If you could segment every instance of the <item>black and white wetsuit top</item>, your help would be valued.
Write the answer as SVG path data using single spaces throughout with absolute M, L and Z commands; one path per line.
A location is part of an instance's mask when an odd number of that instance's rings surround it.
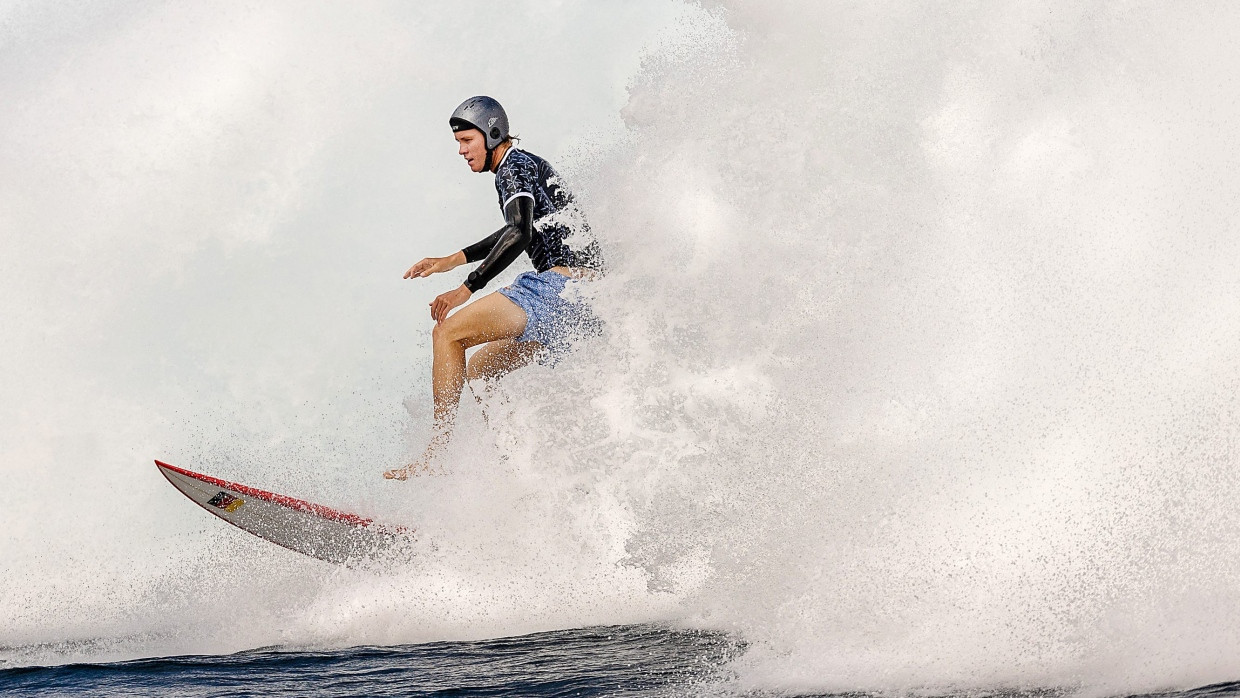
M 588 226 L 571 193 L 565 188 L 555 170 L 541 157 L 510 146 L 495 171 L 495 182 L 499 203 L 507 222 L 505 227 L 463 250 L 468 262 L 484 261 L 464 282 L 471 291 L 477 291 L 504 269 L 523 251 L 527 252 L 535 269 L 540 272 L 559 266 L 601 270 L 603 265 L 597 242 L 574 239 L 569 243 L 571 237 L 586 238 Z

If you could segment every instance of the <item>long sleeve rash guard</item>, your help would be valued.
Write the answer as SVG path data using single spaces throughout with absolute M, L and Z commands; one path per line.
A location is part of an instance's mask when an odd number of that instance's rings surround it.
M 463 249 L 467 262 L 475 262 L 482 258 L 482 263 L 469 274 L 464 284 L 471 292 L 476 292 L 512 263 L 522 252 L 526 251 L 533 237 L 533 218 L 534 200 L 529 197 L 517 197 L 508 203 L 504 210 L 507 225 L 486 238 Z
M 556 266 L 602 269 L 602 259 L 597 243 L 587 238 L 576 238 L 575 234 L 588 234 L 589 228 L 569 191 L 565 188 L 556 172 L 545 160 L 531 153 L 510 146 L 495 171 L 495 186 L 506 225 L 498 231 L 463 250 L 468 262 L 482 260 L 482 264 L 469 275 L 464 285 L 472 292 L 479 290 L 524 252 L 528 254 L 535 269 L 541 272 Z M 568 242 L 569 238 L 575 239 L 571 246 Z

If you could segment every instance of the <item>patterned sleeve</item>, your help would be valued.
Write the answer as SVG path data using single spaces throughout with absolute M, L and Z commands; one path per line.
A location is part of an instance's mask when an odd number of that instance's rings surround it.
M 519 196 L 528 196 L 534 199 L 538 178 L 537 165 L 528 157 L 513 157 L 508 164 L 497 173 L 496 184 L 500 194 L 500 206 L 503 210 L 511 200 Z

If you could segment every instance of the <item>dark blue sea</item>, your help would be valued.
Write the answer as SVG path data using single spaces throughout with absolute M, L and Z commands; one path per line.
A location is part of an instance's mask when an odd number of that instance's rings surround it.
M 387 647 L 370 646 L 320 651 L 275 647 L 256 649 L 223 656 L 175 656 L 109 663 L 74 664 L 0 669 L 0 696 L 185 696 L 190 697 L 359 696 L 749 696 L 818 695 L 737 691 L 729 682 L 728 662 L 744 651 L 744 643 L 725 634 L 642 625 L 585 628 L 471 642 L 443 642 Z M 1010 689 L 948 693 L 940 691 L 916 691 L 921 698 L 952 694 L 972 698 L 1062 698 L 1076 693 L 1069 687 Z M 1240 695 L 1240 682 L 1228 682 L 1186 691 L 1145 694 L 1140 698 L 1220 698 Z M 869 693 L 823 694 L 859 698 Z
M 718 633 L 677 630 L 654 626 L 612 626 L 569 630 L 473 642 L 444 642 L 388 647 L 358 647 L 325 651 L 272 647 L 219 656 L 177 656 L 108 663 L 0 669 L 0 696 L 307 696 L 676 696 L 713 692 L 727 678 L 724 664 L 743 648 L 737 641 Z

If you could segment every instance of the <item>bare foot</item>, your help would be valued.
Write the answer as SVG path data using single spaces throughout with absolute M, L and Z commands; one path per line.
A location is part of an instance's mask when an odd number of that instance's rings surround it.
M 430 466 L 416 462 L 405 466 L 385 471 L 382 476 L 386 479 L 407 480 L 409 477 L 432 473 Z
M 441 470 L 434 468 L 435 458 L 448 442 L 449 435 L 446 430 L 442 430 L 433 436 L 426 449 L 421 456 L 405 466 L 386 471 L 382 474 L 385 479 L 406 480 L 410 477 L 424 475 L 433 475 L 442 474 Z

